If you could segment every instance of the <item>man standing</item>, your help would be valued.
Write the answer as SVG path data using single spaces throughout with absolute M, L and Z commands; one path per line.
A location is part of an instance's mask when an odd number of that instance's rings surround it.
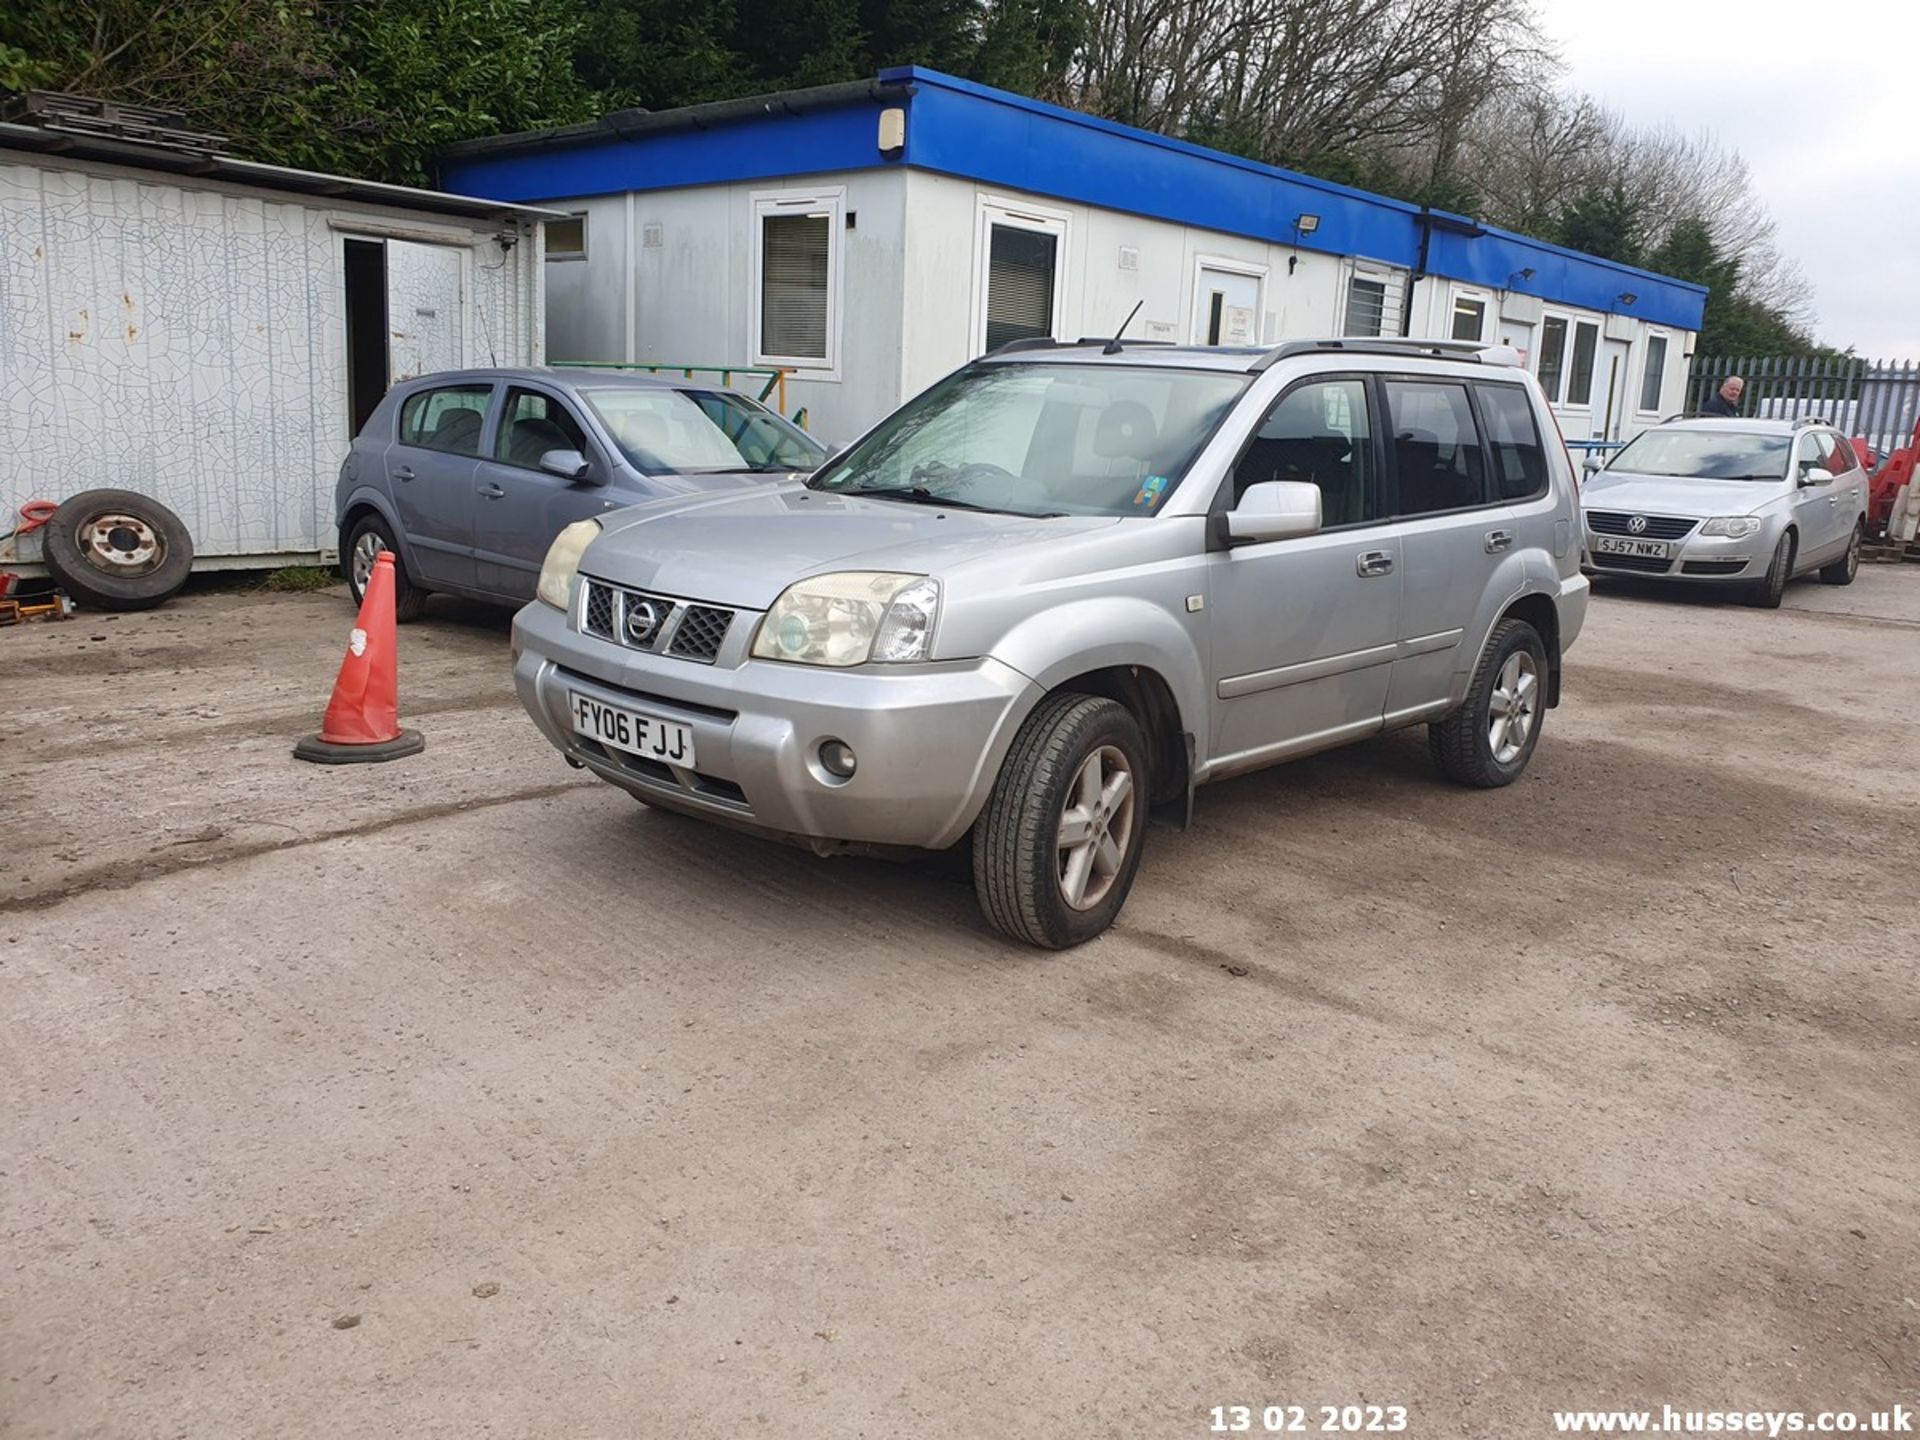
M 1708 399 L 1701 407 L 1700 415 L 1712 417 L 1736 417 L 1739 413 L 1739 403 L 1744 390 L 1744 378 L 1735 375 L 1727 378 L 1719 388 L 1716 394 Z

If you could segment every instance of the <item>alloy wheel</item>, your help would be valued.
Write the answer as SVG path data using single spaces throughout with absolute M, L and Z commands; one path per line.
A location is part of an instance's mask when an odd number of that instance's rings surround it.
M 1091 910 L 1109 894 L 1127 853 L 1135 820 L 1135 782 L 1127 757 L 1115 746 L 1103 745 L 1087 756 L 1076 775 L 1065 802 L 1058 829 L 1059 884 L 1066 903 L 1077 910 Z
M 1523 753 L 1537 719 L 1539 692 L 1537 665 L 1532 653 L 1517 649 L 1502 666 L 1488 705 L 1488 739 L 1493 758 L 1501 765 L 1511 764 Z
M 355 592 L 364 593 L 380 553 L 387 548 L 382 538 L 375 531 L 364 531 L 355 541 L 352 554 L 352 574 Z

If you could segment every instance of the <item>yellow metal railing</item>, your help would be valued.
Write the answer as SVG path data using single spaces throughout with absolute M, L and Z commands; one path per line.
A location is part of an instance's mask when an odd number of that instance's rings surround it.
M 763 378 L 764 382 L 755 398 L 764 404 L 774 397 L 772 402 L 778 413 L 787 417 L 786 381 L 792 370 L 786 367 L 690 365 L 667 362 L 619 362 L 564 360 L 547 362 L 555 368 L 574 368 L 646 373 L 650 374 L 677 373 L 690 380 L 699 375 L 718 375 L 723 386 L 734 387 L 734 376 Z M 791 418 L 803 429 L 807 426 L 805 407 Z

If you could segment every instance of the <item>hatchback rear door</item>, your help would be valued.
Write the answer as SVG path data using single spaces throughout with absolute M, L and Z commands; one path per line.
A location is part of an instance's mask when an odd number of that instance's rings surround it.
M 494 403 L 495 385 L 489 380 L 419 388 L 402 401 L 396 440 L 385 453 L 389 483 L 411 562 L 424 585 L 471 589 L 475 579 L 473 543 L 475 473 Z

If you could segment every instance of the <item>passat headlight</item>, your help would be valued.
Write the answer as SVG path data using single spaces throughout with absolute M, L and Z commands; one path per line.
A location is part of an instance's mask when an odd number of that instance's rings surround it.
M 869 662 L 902 663 L 927 659 L 940 596 L 939 582 L 931 577 L 885 572 L 845 572 L 818 576 L 794 583 L 781 595 L 762 620 L 750 653 L 757 658 L 839 667 L 854 666 Z
M 600 533 L 602 528 L 599 519 L 587 519 L 570 524 L 561 530 L 550 546 L 540 572 L 536 592 L 540 600 L 563 611 L 568 610 L 571 602 L 572 586 L 585 550 Z
M 1761 527 L 1761 521 L 1757 518 L 1749 516 L 1719 517 L 1708 519 L 1699 532 L 1704 536 L 1716 536 L 1735 539 L 1745 538 L 1757 532 Z

